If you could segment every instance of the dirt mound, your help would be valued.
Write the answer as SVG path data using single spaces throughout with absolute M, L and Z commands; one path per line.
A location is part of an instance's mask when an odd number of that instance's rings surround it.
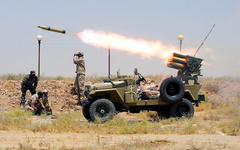
M 49 99 L 51 102 L 53 107 L 53 111 L 73 111 L 81 109 L 81 107 L 77 106 L 77 95 L 71 95 L 70 91 L 73 86 L 73 81 L 59 80 L 40 80 L 38 84 L 37 91 L 41 91 L 45 89 L 49 90 Z M 240 98 L 240 81 L 235 79 L 226 79 L 222 80 L 216 79 L 203 79 L 200 83 L 204 86 L 200 91 L 204 93 L 207 92 L 209 99 L 218 99 L 216 98 L 227 100 L 225 101 L 230 102 L 230 100 L 235 101 Z M 21 94 L 21 80 L 0 80 L 0 111 L 10 110 L 10 109 L 19 107 L 20 100 Z M 31 97 L 30 96 L 30 92 L 27 92 L 27 98 Z
M 71 95 L 70 91 L 73 86 L 73 82 L 71 81 L 48 80 L 40 80 L 36 91 L 41 91 L 45 89 L 49 90 L 49 99 L 51 102 L 53 107 L 53 111 L 74 111 L 80 109 L 80 107 L 76 105 L 77 103 L 77 96 L 75 95 Z M 19 107 L 20 100 L 21 94 L 21 81 L 9 80 L 0 80 L 0 109 L 1 111 L 10 110 L 10 109 Z M 31 97 L 30 92 L 27 92 L 27 94 L 26 98 L 27 98 Z
M 211 99 L 216 99 L 216 98 L 221 99 L 225 102 L 230 102 L 238 100 L 240 97 L 240 80 L 238 79 L 231 78 L 229 78 L 224 79 L 206 79 L 202 80 L 201 85 L 202 83 L 203 88 L 200 90 L 207 92 L 208 97 Z M 212 98 L 213 96 L 214 98 Z

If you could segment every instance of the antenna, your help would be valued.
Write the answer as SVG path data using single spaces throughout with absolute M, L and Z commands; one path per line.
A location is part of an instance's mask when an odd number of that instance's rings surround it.
M 111 50 L 110 46 L 110 42 L 109 40 L 108 53 L 108 78 L 110 79 L 111 78 L 110 67 L 110 62 L 111 64 L 110 59 L 110 54 Z
M 201 48 L 208 37 L 212 31 L 215 26 L 215 24 L 214 24 L 209 32 L 200 45 L 196 51 L 194 55 L 194 57 L 195 57 L 200 48 Z

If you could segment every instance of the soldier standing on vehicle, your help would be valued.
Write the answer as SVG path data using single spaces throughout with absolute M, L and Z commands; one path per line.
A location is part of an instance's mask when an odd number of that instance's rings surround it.
M 25 103 L 25 98 L 27 90 L 28 90 L 32 93 L 30 94 L 33 95 L 37 92 L 35 91 L 38 83 L 38 78 L 35 74 L 35 71 L 30 71 L 30 74 L 26 75 L 23 79 L 21 85 L 21 89 L 22 93 L 20 105 L 23 106 Z
M 84 96 L 84 90 L 85 74 L 85 68 L 84 53 L 82 52 L 77 52 L 79 53 L 75 53 L 73 59 L 74 64 L 76 64 L 76 76 L 74 85 L 75 87 L 75 91 L 77 92 L 78 96 L 78 104 L 82 104 L 80 102 L 80 97 L 83 96 Z
M 42 102 L 43 94 L 42 92 L 38 92 L 38 93 L 31 96 L 31 98 L 26 101 L 24 107 L 26 110 L 30 110 L 31 111 L 36 115 L 41 115 L 42 112 L 45 108 Z

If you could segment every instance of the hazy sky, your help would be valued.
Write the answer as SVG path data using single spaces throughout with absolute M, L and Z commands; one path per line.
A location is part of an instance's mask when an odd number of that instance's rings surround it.
M 179 34 L 183 34 L 185 38 L 183 42 L 183 48 L 197 48 L 215 22 L 216 27 L 197 56 L 203 58 L 206 63 L 203 68 L 202 73 L 206 76 L 239 76 L 240 68 L 240 1 L 236 0 L 170 0 L 166 1 L 158 0 L 87 0 L 74 0 L 70 1 L 62 0 L 43 0 L 39 1 L 29 0 L 0 0 L 0 16 L 1 20 L 0 37 L 0 74 L 15 73 L 27 73 L 33 69 L 37 70 L 37 53 L 38 47 L 36 37 L 39 33 L 44 37 L 41 46 L 41 74 L 48 76 L 74 76 L 75 67 L 72 61 L 73 52 L 81 50 L 85 52 L 87 75 L 107 75 L 107 50 L 102 48 L 97 48 L 84 43 L 76 37 L 45 31 L 36 27 L 39 25 L 44 25 L 64 29 L 68 32 L 79 32 L 85 29 L 102 30 L 106 32 L 112 32 L 135 38 L 140 38 L 151 41 L 159 40 L 165 44 L 178 46 L 180 42 L 176 39 Z M 154 57 L 150 59 L 144 59 L 140 56 L 112 50 L 112 74 L 116 74 L 116 70 L 120 69 L 121 74 L 133 74 L 133 69 L 137 66 L 142 75 L 172 73 L 176 71 L 166 67 L 161 59 Z

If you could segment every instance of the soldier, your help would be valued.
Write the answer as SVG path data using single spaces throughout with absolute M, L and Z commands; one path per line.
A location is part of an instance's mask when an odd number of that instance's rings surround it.
M 77 52 L 79 53 L 75 53 L 73 59 L 74 64 L 76 64 L 76 75 L 77 73 L 75 80 L 74 87 L 75 85 L 75 91 L 77 92 L 78 96 L 78 104 L 81 105 L 80 98 L 82 96 L 84 96 L 84 90 L 85 74 L 85 63 L 84 59 L 83 55 L 84 56 L 83 52 Z
M 45 109 L 47 115 L 52 115 L 52 111 L 51 104 L 48 99 L 48 92 L 45 88 L 45 90 L 43 90 L 42 94 L 43 92 L 43 95 L 42 102 L 45 108 Z
M 35 71 L 30 71 L 30 74 L 26 75 L 23 79 L 21 85 L 21 89 L 22 93 L 20 105 L 23 106 L 25 103 L 25 98 L 27 90 L 28 90 L 32 93 L 30 94 L 33 95 L 37 92 L 35 91 L 38 83 L 38 78 L 35 74 Z
M 26 101 L 24 106 L 26 110 L 30 110 L 31 111 L 36 115 L 41 115 L 41 113 L 45 108 L 42 102 L 43 94 L 42 92 L 38 92 L 38 93 L 31 96 L 31 98 Z

